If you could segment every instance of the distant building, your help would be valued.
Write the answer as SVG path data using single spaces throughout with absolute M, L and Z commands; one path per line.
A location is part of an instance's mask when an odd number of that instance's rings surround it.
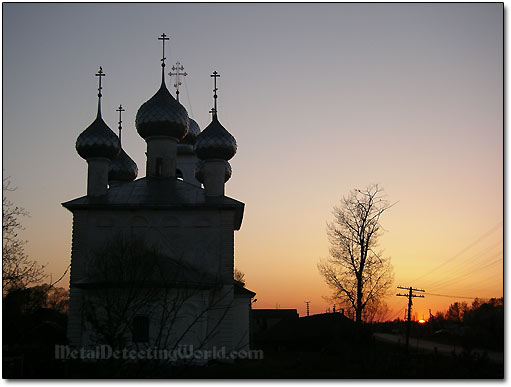
M 91 346 L 113 337 L 112 344 L 170 348 L 182 345 L 192 345 L 197 348 L 225 347 L 227 351 L 249 348 L 249 312 L 251 299 L 255 294 L 233 279 L 234 259 L 234 231 L 240 230 L 245 204 L 224 195 L 224 187 L 232 172 L 228 161 L 237 151 L 236 139 L 219 123 L 216 107 L 216 77 L 215 82 L 215 107 L 212 111 L 212 122 L 201 132 L 197 122 L 188 117 L 187 111 L 168 91 L 164 78 L 165 63 L 162 59 L 162 83 L 157 93 L 138 109 L 135 124 L 138 133 L 147 143 L 146 177 L 137 179 L 138 167 L 121 147 L 120 137 L 113 132 L 103 120 L 101 113 L 101 85 L 102 69 L 97 75 L 99 79 L 98 110 L 95 121 L 80 134 L 76 142 L 76 151 L 88 164 L 87 195 L 61 204 L 73 214 L 68 338 L 73 346 Z M 120 322 L 114 320 L 118 308 Z M 157 253 L 150 253 L 155 246 Z
M 313 350 L 327 348 L 348 342 L 355 337 L 355 326 L 353 321 L 344 316 L 340 313 L 328 313 L 299 317 L 295 309 L 282 310 L 272 309 L 260 310 L 254 309 L 252 312 L 253 339 L 256 346 L 265 348 L 272 347 L 278 349 Z
M 252 319 L 251 317 L 252 325 L 252 334 L 257 335 L 269 330 L 279 323 L 284 320 L 289 320 L 298 319 L 299 315 L 296 309 L 252 309 Z

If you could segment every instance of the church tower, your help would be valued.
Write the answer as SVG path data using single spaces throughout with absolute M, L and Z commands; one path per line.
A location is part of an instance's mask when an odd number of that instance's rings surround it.
M 95 75 L 99 77 L 97 116 L 93 123 L 82 132 L 77 139 L 76 144 L 76 149 L 79 155 L 87 161 L 88 165 L 87 195 L 93 197 L 102 196 L 107 192 L 108 178 L 109 162 L 117 158 L 120 152 L 121 148 L 119 140 L 115 134 L 102 119 L 101 111 L 102 83 L 102 79 L 105 75 L 101 66 L 99 70 Z
M 201 183 L 195 178 L 195 169 L 198 159 L 194 150 L 194 145 L 198 136 L 200 133 L 200 128 L 196 121 L 189 117 L 189 129 L 187 134 L 180 142 L 177 147 L 177 165 L 176 176 L 186 182 L 196 185 L 200 187 Z M 168 74 L 175 77 L 175 81 L 174 86 L 176 90 L 176 99 L 179 103 L 180 88 L 181 84 L 181 77 L 185 78 L 188 74 L 184 71 L 184 67 L 179 61 L 172 67 L 172 71 Z
M 108 175 L 108 183 L 110 187 L 112 187 L 128 182 L 135 180 L 138 174 L 138 168 L 136 164 L 127 154 L 122 148 L 121 138 L 122 128 L 122 113 L 124 110 L 121 104 L 117 110 L 115 110 L 119 112 L 119 117 L 118 128 L 119 132 L 118 136 L 121 147 L 119 155 L 110 163 Z
M 220 124 L 217 114 L 217 89 L 216 79 L 221 76 L 215 70 L 211 76 L 214 78 L 214 106 L 211 110 L 212 116 L 212 121 L 198 137 L 195 146 L 195 151 L 201 160 L 197 165 L 195 177 L 204 185 L 206 196 L 223 196 L 225 192 L 225 184 L 232 175 L 232 170 L 228 161 L 236 154 L 237 148 L 237 144 L 235 138 Z

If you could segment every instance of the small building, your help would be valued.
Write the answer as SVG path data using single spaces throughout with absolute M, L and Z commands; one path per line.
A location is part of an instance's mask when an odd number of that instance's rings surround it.
M 253 335 L 257 336 L 271 329 L 283 320 L 287 321 L 297 319 L 300 317 L 296 309 L 252 309 L 252 322 L 251 326 Z

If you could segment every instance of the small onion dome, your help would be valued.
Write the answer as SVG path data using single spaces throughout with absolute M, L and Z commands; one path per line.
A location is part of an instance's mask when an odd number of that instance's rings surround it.
M 190 118 L 189 121 L 189 129 L 187 134 L 177 145 L 177 154 L 180 155 L 187 155 L 185 154 L 194 155 L 194 146 L 197 137 L 200 133 L 200 128 L 196 121 Z
M 167 89 L 163 81 L 161 86 L 154 96 L 142 105 L 137 112 L 135 123 L 137 130 L 140 136 L 145 139 L 151 136 L 161 136 L 172 137 L 180 140 L 184 138 L 188 131 L 189 121 L 186 109 L 178 102 L 174 98 Z
M 237 144 L 235 139 L 219 122 L 215 113 L 212 122 L 203 130 L 197 138 L 195 145 L 195 152 L 200 159 L 218 159 L 229 160 L 234 156 L 237 150 Z
M 184 138 L 180 141 L 180 144 L 183 144 L 194 145 L 198 136 L 200 133 L 200 128 L 197 122 L 191 118 L 189 118 L 189 128 L 188 132 Z
M 117 136 L 107 125 L 102 119 L 99 113 L 94 122 L 78 136 L 75 147 L 80 156 L 85 159 L 96 157 L 104 157 L 112 160 L 118 156 L 121 148 L 119 140 Z
M 110 163 L 108 175 L 108 180 L 111 181 L 126 181 L 126 182 L 135 180 L 138 174 L 138 168 L 136 164 L 127 154 L 122 148 L 119 155 L 119 156 Z
M 205 162 L 204 160 L 200 160 L 197 164 L 195 170 L 195 178 L 202 184 L 204 184 L 204 168 Z M 224 182 L 228 181 L 232 175 L 232 168 L 229 162 L 225 161 L 224 160 L 225 166 L 225 178 Z

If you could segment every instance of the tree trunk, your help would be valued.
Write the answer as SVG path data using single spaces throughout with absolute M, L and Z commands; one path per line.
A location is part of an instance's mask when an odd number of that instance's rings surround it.
M 357 278 L 357 289 L 356 310 L 356 324 L 360 326 L 362 321 L 362 280 L 361 278 Z

